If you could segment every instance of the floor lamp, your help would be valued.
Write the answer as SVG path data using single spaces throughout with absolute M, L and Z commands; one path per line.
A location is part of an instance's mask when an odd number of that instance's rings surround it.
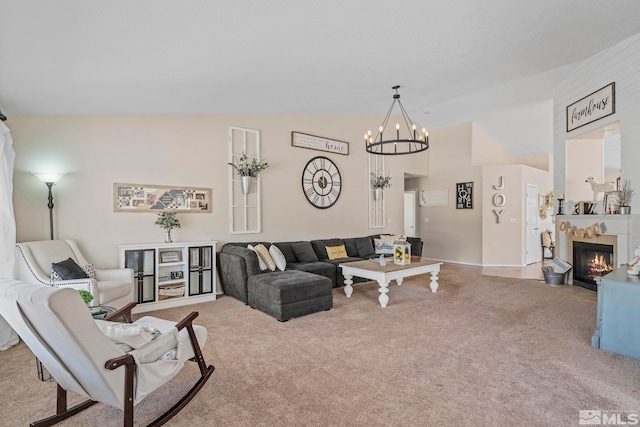
M 39 179 L 47 185 L 48 189 L 48 204 L 50 220 L 50 239 L 54 241 L 53 214 L 53 209 L 54 207 L 52 191 L 52 187 L 62 176 L 62 174 L 35 174 Z

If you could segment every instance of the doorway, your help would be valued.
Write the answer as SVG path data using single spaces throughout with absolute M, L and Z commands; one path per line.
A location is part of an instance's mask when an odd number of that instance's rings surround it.
M 417 231 L 416 216 L 416 210 L 417 190 L 405 190 L 404 195 L 404 235 L 410 237 L 418 237 Z
M 527 265 L 542 261 L 541 244 L 541 234 L 538 225 L 538 185 L 526 184 L 526 199 L 525 203 L 526 207 L 525 214 L 526 231 L 525 244 L 526 253 L 525 256 L 525 264 Z

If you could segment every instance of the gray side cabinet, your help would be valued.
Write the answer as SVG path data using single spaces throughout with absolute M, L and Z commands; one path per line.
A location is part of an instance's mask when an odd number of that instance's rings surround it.
M 626 268 L 620 268 L 596 280 L 598 293 L 597 306 L 596 328 L 592 340 L 592 347 L 601 349 L 636 358 L 640 358 L 640 277 L 628 275 Z

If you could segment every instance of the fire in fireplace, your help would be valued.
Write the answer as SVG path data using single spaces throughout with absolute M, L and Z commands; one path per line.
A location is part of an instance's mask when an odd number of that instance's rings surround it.
M 573 241 L 573 284 L 579 286 L 595 291 L 597 291 L 596 279 L 614 270 L 613 249 L 613 245 L 599 244 Z

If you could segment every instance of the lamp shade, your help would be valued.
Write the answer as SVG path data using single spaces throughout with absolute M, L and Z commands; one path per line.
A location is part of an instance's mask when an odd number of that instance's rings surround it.
M 56 183 L 62 176 L 62 174 L 46 173 L 37 173 L 35 174 L 42 182 L 47 183 Z

